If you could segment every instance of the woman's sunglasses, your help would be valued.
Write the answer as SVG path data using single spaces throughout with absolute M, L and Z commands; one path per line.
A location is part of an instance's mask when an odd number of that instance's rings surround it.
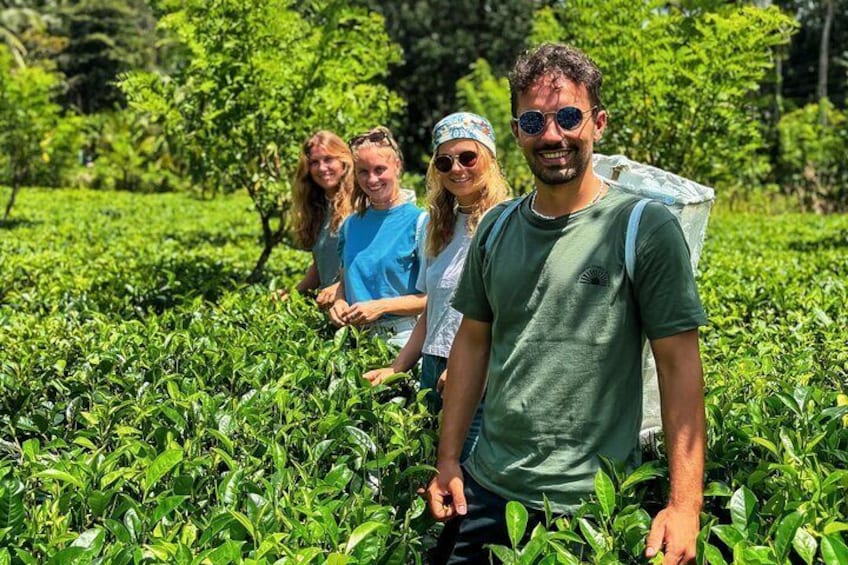
M 383 131 L 375 131 L 355 136 L 349 140 L 348 146 L 354 147 L 362 144 L 368 142 L 376 144 L 385 141 L 391 146 L 391 141 L 387 133 Z
M 524 112 L 517 118 L 513 118 L 513 121 L 517 122 L 520 129 L 523 133 L 529 136 L 535 136 L 541 134 L 545 127 L 548 115 L 554 115 L 557 124 L 563 131 L 571 131 L 577 128 L 584 120 L 584 111 L 575 106 L 565 106 L 555 111 L 549 112 L 542 112 L 539 110 L 528 110 Z M 598 106 L 594 106 L 590 109 L 590 113 L 596 110 Z
M 469 150 L 461 152 L 455 157 L 452 155 L 445 154 L 439 155 L 434 159 L 434 167 L 442 173 L 447 173 L 453 168 L 453 164 L 455 159 L 465 168 L 475 167 L 478 157 L 477 153 Z

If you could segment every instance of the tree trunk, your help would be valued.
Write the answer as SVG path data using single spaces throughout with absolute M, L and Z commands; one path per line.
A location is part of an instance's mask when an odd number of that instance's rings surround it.
M 17 193 L 18 193 L 20 187 L 17 183 L 12 186 L 12 192 L 9 200 L 5 208 L 5 212 L 3 218 L 4 224 L 8 219 L 15 202 Z
M 829 45 L 831 29 L 834 17 L 834 6 L 835 0 L 823 0 L 823 6 L 825 11 L 822 32 L 819 55 L 817 96 L 820 103 L 820 119 L 822 126 L 827 125 L 827 117 L 826 108 L 822 101 L 828 96 Z
M 261 213 L 261 219 L 263 238 L 262 238 L 264 246 L 263 250 L 257 262 L 247 280 L 248 283 L 256 283 L 260 280 L 266 264 L 276 243 L 274 239 L 270 224 L 270 216 Z

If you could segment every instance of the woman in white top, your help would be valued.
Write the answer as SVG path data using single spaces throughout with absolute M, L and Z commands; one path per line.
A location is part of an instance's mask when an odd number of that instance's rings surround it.
M 497 162 L 494 133 L 491 124 L 483 117 L 470 113 L 463 112 L 449 115 L 437 123 L 433 131 L 433 153 L 427 173 L 429 220 L 422 266 L 416 287 L 427 295 L 427 306 L 414 329 L 412 335 L 391 366 L 370 371 L 363 376 L 375 386 L 394 373 L 409 371 L 423 355 L 420 384 L 422 389 L 428 389 L 427 403 L 435 413 L 441 406 L 440 394 L 446 377 L 447 358 L 462 317 L 450 304 L 464 264 L 473 232 L 483 213 L 505 199 L 508 189 Z M 475 442 L 480 423 L 479 409 L 463 450 L 462 459 L 466 457 Z

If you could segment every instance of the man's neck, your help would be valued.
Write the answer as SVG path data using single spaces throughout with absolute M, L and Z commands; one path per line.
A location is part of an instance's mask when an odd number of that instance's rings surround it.
M 535 211 L 544 216 L 558 217 L 578 211 L 591 205 L 601 197 L 604 186 L 600 179 L 594 175 L 593 169 L 589 166 L 582 176 L 568 183 L 557 185 L 549 185 L 536 181 L 537 193 L 535 201 Z

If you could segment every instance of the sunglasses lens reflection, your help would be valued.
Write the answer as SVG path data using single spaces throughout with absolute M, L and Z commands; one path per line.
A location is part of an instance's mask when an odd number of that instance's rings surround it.
M 541 134 L 545 127 L 546 121 L 546 115 L 540 111 L 536 110 L 528 110 L 520 115 L 518 119 L 518 124 L 522 132 L 530 136 L 535 136 Z M 556 111 L 555 118 L 558 125 L 563 131 L 571 131 L 578 127 L 583 121 L 583 112 L 578 108 L 574 106 L 565 106 Z
M 558 110 L 556 114 L 556 119 L 559 126 L 565 130 L 572 130 L 578 126 L 583 120 L 583 113 L 579 108 L 572 106 L 566 106 Z
M 519 126 L 524 133 L 528 135 L 538 135 L 543 130 L 545 123 L 545 117 L 543 113 L 539 111 L 531 110 L 533 111 L 526 111 L 519 116 L 518 122 Z

